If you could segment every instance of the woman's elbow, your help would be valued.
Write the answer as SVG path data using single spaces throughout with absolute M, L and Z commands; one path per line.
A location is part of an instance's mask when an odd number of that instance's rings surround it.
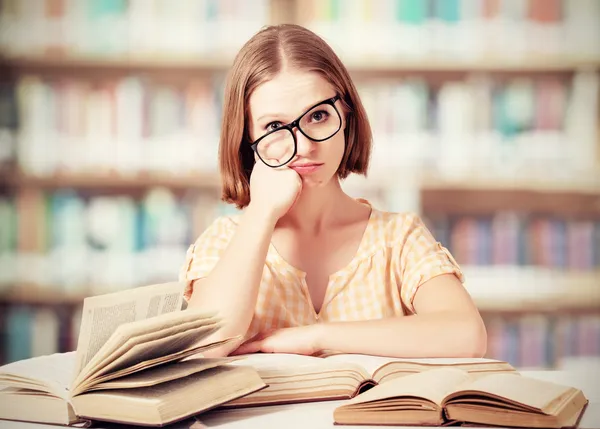
M 447 337 L 445 343 L 446 350 L 454 357 L 463 358 L 480 358 L 484 357 L 487 351 L 487 335 L 484 323 L 478 313 L 468 316 L 464 314 L 456 314 L 455 323 L 447 324 Z
M 468 333 L 465 340 L 465 351 L 466 357 L 480 358 L 484 357 L 487 351 L 487 333 L 485 325 L 479 314 L 477 313 L 467 321 L 468 327 L 466 330 Z

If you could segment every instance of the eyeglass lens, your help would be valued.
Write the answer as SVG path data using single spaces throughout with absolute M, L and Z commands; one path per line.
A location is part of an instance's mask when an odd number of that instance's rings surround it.
M 301 132 L 311 139 L 319 141 L 327 139 L 336 133 L 339 129 L 341 121 L 339 115 L 334 107 L 328 104 L 322 104 L 315 107 L 302 116 L 299 122 L 298 126 Z M 294 136 L 290 130 L 283 128 L 267 135 L 258 142 L 256 149 L 257 153 L 266 164 L 272 166 L 278 166 L 289 162 L 295 154 L 295 141 Z

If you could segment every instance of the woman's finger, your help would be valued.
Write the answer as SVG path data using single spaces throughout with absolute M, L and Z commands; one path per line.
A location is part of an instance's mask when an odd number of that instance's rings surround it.
M 261 347 L 262 341 L 258 340 L 260 341 L 255 341 L 247 342 L 241 345 L 236 349 L 232 352 L 231 351 L 230 355 L 238 355 L 254 353 L 260 351 Z

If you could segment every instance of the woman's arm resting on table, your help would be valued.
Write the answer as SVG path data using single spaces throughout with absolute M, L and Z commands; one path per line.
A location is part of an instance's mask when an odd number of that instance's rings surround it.
M 322 350 L 333 350 L 341 352 L 399 357 L 481 357 L 486 353 L 487 336 L 484 324 L 476 307 L 461 283 L 453 274 L 444 274 L 433 278 L 420 286 L 414 298 L 415 315 L 367 321 L 326 323 L 296 328 L 282 329 L 263 339 L 242 345 L 235 353 L 268 352 L 283 352 L 309 354 Z
M 459 280 L 453 274 L 444 274 L 431 279 L 419 287 L 414 299 L 416 315 L 363 322 L 334 323 L 323 325 L 317 341 L 318 348 L 323 349 L 338 350 L 351 353 L 360 353 L 402 357 L 481 357 L 486 353 L 487 337 L 484 324 L 475 305 Z
M 213 335 L 205 340 L 211 342 L 245 334 L 251 321 L 256 303 L 259 286 L 271 236 L 275 225 L 275 220 L 267 216 L 262 211 L 255 211 L 253 207 L 249 207 L 243 215 L 233 238 L 220 260 L 208 277 L 195 281 L 193 292 L 189 302 L 189 307 L 206 309 L 208 311 L 216 311 L 223 322 L 223 327 Z M 219 348 L 208 351 L 204 355 L 208 357 L 224 356 L 237 347 L 240 342 L 234 342 Z

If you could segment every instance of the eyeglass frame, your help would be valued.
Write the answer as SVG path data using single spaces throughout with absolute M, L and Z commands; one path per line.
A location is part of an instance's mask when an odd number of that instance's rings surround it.
M 262 162 L 269 167 L 273 168 L 277 168 L 287 164 L 292 160 L 297 153 L 297 140 L 293 129 L 296 128 L 307 138 L 312 141 L 317 142 L 325 141 L 331 138 L 339 132 L 342 126 L 342 118 L 340 113 L 334 103 L 341 98 L 339 94 L 315 104 L 309 108 L 296 119 L 293 121 L 265 134 L 259 138 L 250 145 L 251 148 L 257 155 Z M 337 114 L 339 119 L 339 124 L 338 129 L 333 132 L 330 136 L 322 139 L 314 139 L 306 134 L 299 125 L 301 119 L 312 110 L 323 104 L 332 106 Z M 285 129 L 289 131 L 292 136 L 294 144 L 294 149 L 292 154 L 287 161 L 279 165 L 273 166 L 266 163 L 258 152 L 257 147 L 261 140 L 274 133 Z

